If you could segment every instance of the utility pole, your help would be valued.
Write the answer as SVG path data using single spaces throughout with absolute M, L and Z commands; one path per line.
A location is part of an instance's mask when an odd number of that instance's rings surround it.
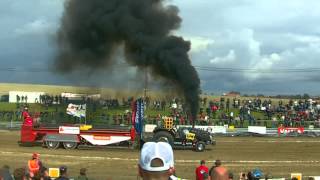
M 144 100 L 146 100 L 147 96 L 148 81 L 148 69 L 146 66 L 145 69 L 144 74 L 145 72 L 144 77 Z

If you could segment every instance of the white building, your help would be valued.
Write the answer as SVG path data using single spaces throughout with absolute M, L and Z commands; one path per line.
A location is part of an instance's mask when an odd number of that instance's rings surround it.
M 39 103 L 40 101 L 40 95 L 45 95 L 45 93 L 43 92 L 34 92 L 16 91 L 9 91 L 9 103 L 17 103 L 19 99 L 20 104 L 21 103 Z

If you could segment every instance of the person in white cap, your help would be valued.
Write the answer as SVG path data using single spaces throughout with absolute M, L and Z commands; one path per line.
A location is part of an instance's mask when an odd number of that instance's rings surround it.
M 141 151 L 139 165 L 138 164 L 139 170 L 139 175 L 141 176 L 143 180 L 165 180 L 172 179 L 175 170 L 174 167 L 174 159 L 172 147 L 167 143 L 163 142 L 148 142 L 143 145 Z

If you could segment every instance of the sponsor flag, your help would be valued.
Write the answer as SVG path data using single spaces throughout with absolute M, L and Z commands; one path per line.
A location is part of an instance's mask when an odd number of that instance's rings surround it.
M 135 128 L 137 134 L 141 134 L 143 127 L 144 111 L 144 103 L 142 99 L 138 99 L 134 104 L 133 113 L 133 124 Z
M 86 104 L 81 105 L 77 105 L 73 104 L 70 103 L 67 108 L 66 111 L 67 114 L 77 117 L 81 118 L 84 117 L 85 119 L 86 115 Z

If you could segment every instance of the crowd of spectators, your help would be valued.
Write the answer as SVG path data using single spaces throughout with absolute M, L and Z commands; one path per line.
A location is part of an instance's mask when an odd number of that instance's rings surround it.
M 245 127 L 248 125 L 264 125 L 268 127 L 278 127 L 282 125 L 286 127 L 293 127 L 313 125 L 315 127 L 320 127 L 320 103 L 311 99 L 305 99 L 295 100 L 293 99 L 281 100 L 253 98 L 237 98 L 224 96 L 218 99 L 210 100 L 207 98 L 200 98 L 200 104 L 199 113 L 195 120 L 196 124 L 205 125 L 225 125 L 223 124 L 233 125 L 236 127 Z M 101 119 L 105 123 L 106 121 L 112 124 L 130 124 L 130 110 L 134 97 L 128 97 L 120 99 L 112 98 L 107 99 L 99 98 L 81 97 L 76 100 L 61 96 L 57 96 L 41 95 L 38 102 L 47 108 L 51 106 L 57 107 L 55 112 L 41 112 L 40 117 L 45 118 L 49 116 L 61 119 L 71 119 L 65 113 L 58 109 L 59 105 L 65 105 L 69 103 L 86 104 L 89 111 L 87 119 Z M 176 98 L 166 100 L 164 99 L 153 99 L 148 96 L 145 100 L 145 107 L 150 110 L 158 111 L 160 113 L 145 116 L 146 123 L 158 124 L 162 116 L 169 116 L 173 117 L 175 124 L 186 125 L 192 124 L 193 120 L 188 112 L 187 107 L 182 99 Z M 10 119 L 19 120 L 21 113 L 18 107 L 16 112 L 0 111 L 0 119 Z M 126 109 L 122 113 L 110 114 L 100 111 L 102 109 L 106 110 L 113 109 Z M 18 105 L 25 104 L 27 97 L 17 97 Z M 96 117 L 90 117 L 91 114 Z
M 60 166 L 58 170 L 59 172 L 52 173 L 57 175 L 51 175 L 54 177 L 50 177 L 49 169 L 44 166 L 40 159 L 39 154 L 35 153 L 34 152 L 31 159 L 27 162 L 25 166 L 17 168 L 12 171 L 8 165 L 4 165 L 0 170 L 0 180 L 50 180 L 53 178 L 56 180 L 88 180 L 87 173 L 86 174 L 87 169 L 85 168 L 81 168 L 78 176 L 73 178 L 69 177 L 68 170 L 67 166 Z
M 140 153 L 139 168 L 138 167 L 139 176 L 144 180 L 180 180 L 184 178 L 176 175 L 183 175 L 183 173 L 175 172 L 174 158 L 174 154 L 172 149 L 170 145 L 164 142 L 148 142 L 144 144 Z M 243 180 L 256 180 L 265 179 L 265 180 L 273 178 L 271 174 L 265 174 L 258 168 L 251 170 L 247 172 L 240 172 L 239 175 L 236 175 L 223 165 L 221 160 L 215 160 L 214 164 L 211 167 L 206 165 L 206 160 L 201 160 L 199 166 L 195 167 L 194 180 L 232 180 L 236 179 Z M 308 179 L 312 180 L 313 176 Z M 295 176 L 292 180 L 296 180 Z

